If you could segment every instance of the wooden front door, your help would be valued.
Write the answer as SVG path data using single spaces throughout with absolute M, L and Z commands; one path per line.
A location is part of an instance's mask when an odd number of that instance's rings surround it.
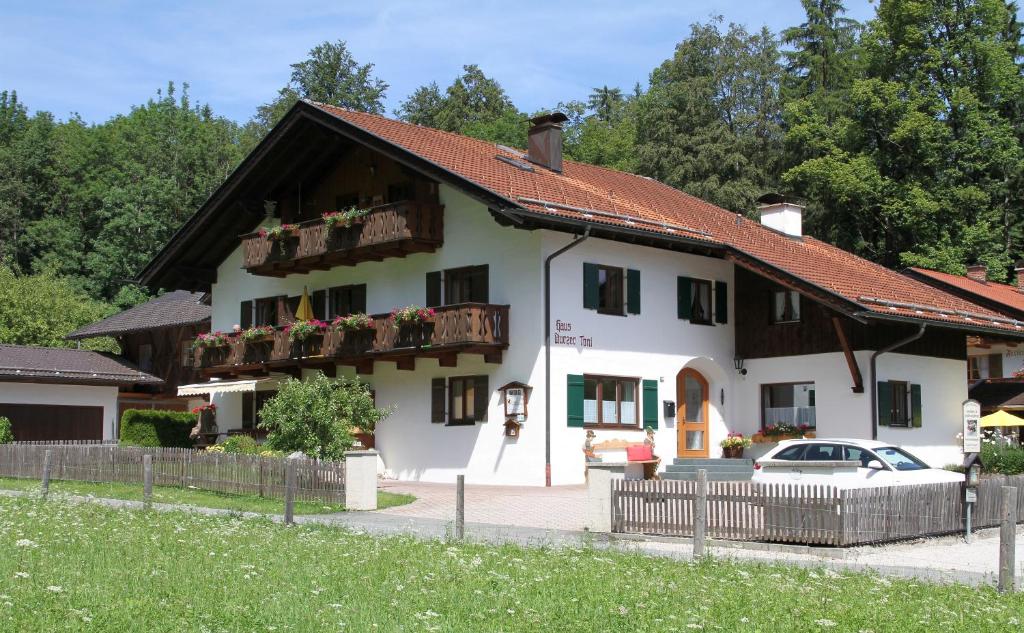
M 708 437 L 708 406 L 709 384 L 702 374 L 692 369 L 683 369 L 677 376 L 677 456 L 684 458 L 705 458 L 709 456 Z

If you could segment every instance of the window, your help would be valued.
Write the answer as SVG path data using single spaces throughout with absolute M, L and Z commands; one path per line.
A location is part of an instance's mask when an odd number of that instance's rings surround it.
M 893 447 L 884 447 L 875 450 L 875 453 L 880 457 L 884 464 L 888 465 L 896 471 L 909 471 L 927 469 L 930 467 L 920 460 L 899 448 Z
M 801 460 L 808 445 L 802 444 L 796 444 L 798 445 L 789 446 L 772 457 L 772 459 L 789 460 Z
M 276 395 L 277 391 L 257 391 L 253 392 L 243 392 L 242 397 L 242 429 L 256 429 L 260 420 L 259 412 L 266 403 L 266 402 Z
M 987 378 L 1003 378 L 1003 361 L 1002 354 L 998 353 L 988 355 L 988 373 Z
M 799 322 L 801 318 L 800 307 L 800 294 L 794 290 L 780 289 L 772 292 L 772 323 L 788 323 Z
M 621 378 L 601 376 L 584 376 L 583 391 L 583 422 L 585 426 L 603 426 L 639 428 L 637 405 L 638 380 L 633 378 Z
M 583 307 L 604 314 L 623 316 L 627 314 L 641 314 L 641 288 L 640 271 L 638 270 L 588 263 L 583 263 Z
M 762 428 L 769 426 L 784 424 L 797 427 L 805 425 L 811 428 L 816 428 L 816 404 L 815 383 L 810 382 L 792 383 L 768 384 L 762 385 L 762 403 L 763 411 Z
M 598 302 L 597 309 L 599 313 L 619 315 L 623 314 L 623 269 L 615 267 L 603 266 L 598 266 Z
M 447 305 L 474 302 L 479 303 L 488 303 L 488 265 L 481 265 L 448 270 L 444 271 L 444 277 L 445 293 L 444 304 Z
M 153 370 L 153 348 L 151 344 L 146 343 L 138 345 L 138 365 L 140 370 L 148 372 Z
M 870 461 L 874 458 L 872 454 L 859 447 L 851 446 L 844 446 L 844 459 L 847 461 L 856 461 L 860 462 L 860 467 L 867 468 Z
M 489 381 L 487 376 L 461 376 L 463 377 L 435 378 L 432 382 L 432 406 L 431 421 L 435 423 L 445 423 L 449 425 L 471 425 L 477 422 L 486 421 L 490 397 Z
M 711 295 L 711 282 L 706 280 L 698 280 L 696 279 L 692 281 L 692 295 L 690 311 L 690 319 L 691 323 L 700 324 L 712 324 Z
M 194 366 L 194 353 L 191 345 L 191 341 L 186 340 L 180 342 L 181 367 L 186 368 L 190 368 Z
M 267 297 L 269 298 L 256 299 L 254 303 L 254 325 L 269 325 L 274 326 L 278 325 L 278 316 L 277 309 L 278 297 Z
M 430 272 L 426 273 L 426 303 L 427 307 L 433 307 L 471 302 L 480 303 L 487 303 L 489 299 L 489 287 L 488 278 L 489 268 L 486 264 L 439 271 Z
M 362 284 L 333 287 L 328 290 L 328 320 L 332 319 L 337 316 L 344 316 L 366 312 L 366 285 Z
M 415 183 L 411 182 L 406 182 L 397 184 L 388 184 L 387 199 L 388 203 L 392 203 L 411 200 L 415 199 Z
M 876 386 L 877 390 L 878 424 L 882 426 L 898 427 L 903 428 L 918 427 L 922 426 L 922 397 L 921 386 L 903 381 L 881 381 Z
M 968 359 L 968 380 L 980 380 L 982 377 L 980 364 L 981 358 L 977 356 L 970 356 Z
M 843 457 L 842 447 L 834 444 L 809 444 L 803 456 L 803 461 L 841 461 Z

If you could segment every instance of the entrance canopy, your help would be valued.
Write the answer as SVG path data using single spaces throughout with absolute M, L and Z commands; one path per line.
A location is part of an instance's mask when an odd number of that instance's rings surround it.
M 276 389 L 279 382 L 279 378 L 260 378 L 244 380 L 228 381 L 213 380 L 209 382 L 178 386 L 178 396 L 194 396 L 210 394 L 250 392 Z
M 989 427 L 1011 427 L 1024 426 L 1024 419 L 1016 416 L 1005 411 L 1000 410 L 992 414 L 980 418 L 980 426 L 984 428 Z

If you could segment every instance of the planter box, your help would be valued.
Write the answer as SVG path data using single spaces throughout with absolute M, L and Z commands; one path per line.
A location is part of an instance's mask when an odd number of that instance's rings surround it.
M 434 322 L 418 322 L 408 324 L 398 325 L 395 343 L 395 347 L 399 348 L 414 347 L 419 347 L 430 344 L 433 336 L 434 328 Z
M 324 341 L 324 333 L 313 334 L 302 340 L 295 340 L 291 341 L 291 358 L 301 358 L 321 355 Z
M 373 350 L 376 334 L 376 328 L 367 328 L 356 330 L 343 330 L 340 343 L 337 349 L 337 354 L 345 356 L 354 356 L 364 354 Z
M 752 442 L 757 443 L 775 443 L 786 440 L 797 439 L 812 439 L 816 437 L 816 432 L 812 431 L 808 431 L 804 433 L 796 435 L 780 435 L 766 436 L 760 433 L 754 434 L 751 438 Z

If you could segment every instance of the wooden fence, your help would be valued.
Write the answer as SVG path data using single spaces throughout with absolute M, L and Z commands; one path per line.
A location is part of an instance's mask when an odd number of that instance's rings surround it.
M 154 485 L 186 487 L 226 493 L 259 495 L 263 497 L 285 499 L 286 460 L 281 458 L 205 452 L 179 448 L 149 448 L 108 445 L 0 444 L 0 476 L 40 479 L 46 450 L 52 450 L 51 479 L 96 482 L 118 482 L 143 485 L 143 455 L 152 455 Z M 345 503 L 345 462 L 316 461 L 303 459 L 296 462 L 296 500 Z
M 841 546 L 882 542 L 963 531 L 965 510 L 962 485 L 955 483 L 866 488 L 843 490 L 827 486 L 783 484 L 758 484 L 748 481 L 712 481 L 707 483 L 706 534 L 711 538 Z M 612 480 L 612 531 L 689 537 L 694 535 L 695 502 L 698 497 L 697 481 L 654 481 Z M 979 528 L 1000 525 L 1000 488 L 1005 485 L 1018 487 L 1018 516 L 1024 518 L 1024 475 L 1011 477 L 990 477 L 982 480 L 972 512 L 972 525 Z

